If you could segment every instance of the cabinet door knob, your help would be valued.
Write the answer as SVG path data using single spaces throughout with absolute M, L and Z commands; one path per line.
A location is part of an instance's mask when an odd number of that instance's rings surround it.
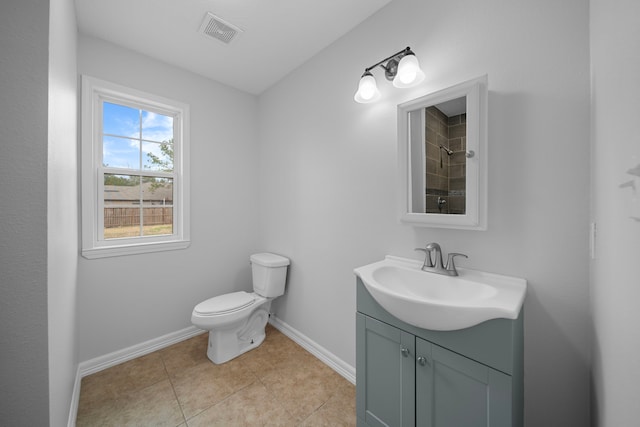
M 427 359 L 425 357 L 421 356 L 420 355 L 417 359 L 418 363 L 422 366 L 425 366 L 427 363 Z
M 404 357 L 408 357 L 409 353 L 409 350 L 407 348 L 401 347 L 401 353 Z

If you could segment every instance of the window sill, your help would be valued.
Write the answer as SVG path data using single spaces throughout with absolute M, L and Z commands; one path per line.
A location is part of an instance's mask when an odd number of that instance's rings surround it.
M 81 253 L 84 258 L 95 259 L 131 255 L 185 249 L 190 245 L 190 240 L 181 240 L 179 241 L 153 243 L 149 243 L 130 245 L 126 245 L 102 247 L 98 247 L 83 249 Z

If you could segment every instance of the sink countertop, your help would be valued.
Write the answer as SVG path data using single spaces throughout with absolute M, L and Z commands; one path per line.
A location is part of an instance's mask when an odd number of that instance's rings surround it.
M 380 305 L 397 318 L 420 328 L 435 330 L 456 330 L 474 326 L 485 321 L 497 318 L 516 319 L 522 307 L 526 293 L 526 280 L 524 279 L 458 267 L 458 276 L 450 276 L 422 271 L 422 261 L 387 255 L 384 260 L 356 268 L 354 272 L 362 281 L 369 292 Z

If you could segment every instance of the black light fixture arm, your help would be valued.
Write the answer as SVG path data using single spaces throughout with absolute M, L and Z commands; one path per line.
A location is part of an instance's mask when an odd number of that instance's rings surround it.
M 407 55 L 414 55 L 409 46 L 408 47 L 388 57 L 369 67 L 365 68 L 365 73 L 364 71 L 363 76 L 370 74 L 370 71 L 376 67 L 379 66 L 383 68 L 388 79 L 392 79 L 395 75 L 397 71 L 397 64 L 401 58 Z M 387 65 L 383 65 L 383 64 L 388 61 Z M 392 60 L 395 60 L 393 64 L 391 64 Z

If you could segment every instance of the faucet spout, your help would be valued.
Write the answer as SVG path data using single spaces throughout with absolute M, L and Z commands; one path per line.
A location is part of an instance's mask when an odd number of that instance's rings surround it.
M 419 251 L 425 252 L 425 259 L 421 268 L 423 271 L 452 276 L 459 276 L 453 260 L 455 256 L 467 257 L 466 255 L 459 253 L 450 253 L 447 262 L 446 266 L 444 265 L 441 247 L 438 243 L 433 242 L 428 244 L 427 244 L 425 248 L 415 248 Z
M 433 242 L 428 244 L 427 245 L 425 249 L 431 253 L 435 253 L 435 257 L 433 263 L 433 267 L 440 270 L 444 269 L 442 258 L 442 254 L 440 245 L 437 243 Z

